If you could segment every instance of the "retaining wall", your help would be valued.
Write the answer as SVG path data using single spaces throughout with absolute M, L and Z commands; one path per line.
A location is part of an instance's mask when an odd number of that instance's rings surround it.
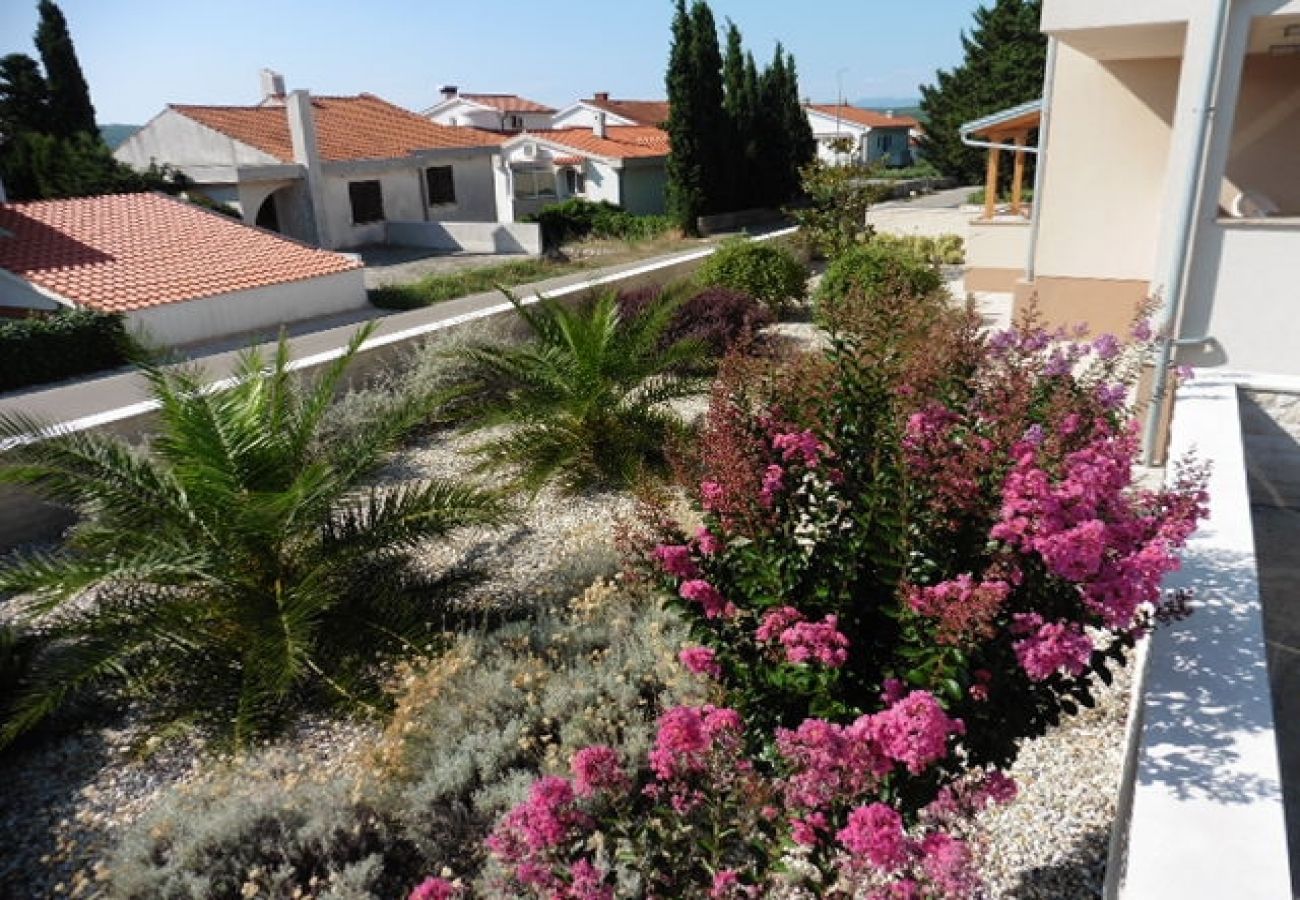
M 436 249 L 454 252 L 483 253 L 521 253 L 539 255 L 542 251 L 541 226 L 535 223 L 455 222 L 419 221 L 415 222 L 387 222 L 386 237 L 389 244 Z

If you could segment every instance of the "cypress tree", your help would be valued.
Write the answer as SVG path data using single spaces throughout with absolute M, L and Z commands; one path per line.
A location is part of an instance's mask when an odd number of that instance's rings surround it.
M 791 162 L 793 151 L 784 105 L 787 92 L 784 49 L 778 43 L 773 59 L 763 72 L 759 80 L 759 100 L 756 127 L 758 146 L 755 192 L 762 205 L 773 206 L 785 201 L 789 196 Z
M 747 187 L 750 183 L 754 156 L 754 119 L 756 99 L 752 92 L 741 33 L 735 23 L 728 20 L 726 36 L 726 49 L 723 60 L 724 106 L 730 157 L 728 171 L 729 179 L 728 202 L 732 209 L 742 208 L 746 203 Z
M 816 155 L 816 141 L 812 128 L 800 97 L 796 64 L 793 54 L 787 52 L 785 70 L 785 94 L 783 106 L 785 125 L 791 150 L 790 183 L 791 191 L 787 198 L 794 196 L 798 189 L 800 169 L 813 161 Z
M 695 129 L 697 98 L 692 20 L 685 7 L 685 0 L 676 0 L 669 63 L 666 75 L 667 98 L 670 106 L 666 128 L 670 142 L 670 153 L 667 162 L 667 206 L 669 214 L 684 234 L 698 234 L 697 218 L 702 214 L 704 206 L 701 157 L 698 136 Z
M 46 83 L 35 60 L 26 54 L 13 53 L 0 58 L 0 143 L 6 143 L 24 132 L 46 133 L 49 127 L 49 97 Z
M 98 137 L 94 110 L 89 93 L 64 16 L 58 6 L 51 0 L 41 0 L 38 4 L 39 21 L 34 40 L 45 70 L 49 93 L 50 133 L 63 137 L 70 137 L 81 132 Z
M 938 70 L 934 84 L 921 87 L 922 109 L 927 125 L 922 147 L 927 159 L 943 172 L 973 184 L 983 179 L 984 151 L 962 145 L 958 131 L 961 124 L 1042 95 L 1047 40 L 1040 30 L 1041 0 L 994 0 L 992 7 L 981 7 L 974 13 L 975 25 L 971 32 L 962 36 L 964 62 L 950 71 Z
M 693 116 L 699 151 L 702 200 L 702 210 L 705 215 L 723 211 L 729 204 L 730 187 L 726 173 L 730 144 L 726 117 L 724 109 L 723 62 L 719 47 L 716 23 L 710 8 L 705 0 L 695 0 L 691 9 L 692 70 L 695 96 Z

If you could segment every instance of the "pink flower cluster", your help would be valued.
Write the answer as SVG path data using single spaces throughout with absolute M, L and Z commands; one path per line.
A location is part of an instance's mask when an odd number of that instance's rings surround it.
M 762 505 L 767 508 L 774 506 L 776 496 L 785 488 L 784 477 L 785 473 L 782 467 L 772 463 L 765 468 L 763 475 L 759 498 Z
M 955 578 L 932 586 L 914 587 L 908 592 L 907 598 L 910 606 L 919 613 L 937 619 L 939 624 L 938 641 L 955 644 L 968 639 L 986 638 L 991 635 L 993 622 L 1011 591 L 1011 585 L 1004 580 L 997 579 L 975 582 L 970 573 L 963 573 Z
M 836 835 L 839 842 L 854 855 L 866 858 L 877 868 L 887 871 L 896 870 L 905 864 L 909 856 L 909 843 L 904 830 L 903 820 L 897 811 L 885 804 L 878 802 L 856 808 L 850 813 L 846 825 Z
M 679 595 L 683 598 L 700 604 L 706 618 L 732 618 L 737 612 L 735 605 L 725 599 L 719 591 L 707 581 L 700 579 L 692 579 L 682 583 L 679 588 Z
M 795 809 L 817 812 L 864 798 L 900 763 L 912 774 L 918 774 L 948 753 L 948 738 L 965 730 L 961 721 L 949 717 L 931 693 L 915 690 L 879 713 L 864 715 L 844 726 L 817 719 L 807 719 L 796 729 L 777 729 L 777 748 L 789 771 L 780 786 L 788 804 Z M 805 835 L 810 834 L 809 827 L 821 827 L 817 819 L 800 823 Z
M 645 787 L 645 793 L 652 798 L 667 796 L 674 810 L 684 815 L 705 800 L 709 792 L 740 774 L 746 773 L 753 768 L 743 757 L 743 720 L 734 709 L 705 705 L 699 707 L 681 706 L 670 709 L 661 716 L 654 746 L 648 756 L 650 768 L 658 783 Z
M 777 433 L 772 439 L 772 447 L 781 453 L 782 459 L 787 462 L 801 462 L 806 468 L 815 468 L 828 449 L 810 429 L 797 432 Z
M 684 579 L 694 579 L 699 577 L 700 571 L 693 558 L 690 547 L 686 545 L 675 545 L 659 544 L 652 550 L 652 555 L 664 572 L 675 578 Z
M 1087 608 L 1109 629 L 1131 629 L 1139 606 L 1159 600 L 1162 577 L 1179 566 L 1174 550 L 1183 544 L 1205 512 L 1205 493 L 1195 485 L 1195 473 L 1174 492 L 1155 493 L 1131 491 L 1131 470 L 1138 448 L 1136 425 L 1117 434 L 1104 419 L 1091 423 L 1076 421 L 1061 423 L 1080 433 L 1090 424 L 1086 442 L 1049 470 L 1037 449 L 1025 446 L 1003 486 L 1001 515 L 989 536 L 1025 554 L 1037 555 L 1050 574 L 1079 585 Z M 1020 658 L 1032 658 L 1037 672 L 1042 672 L 1052 654 L 1070 660 L 1080 657 L 1085 637 L 1073 630 L 1049 630 L 1026 642 Z
M 1022 667 L 1032 680 L 1043 681 L 1060 670 L 1077 677 L 1086 670 L 1094 648 L 1091 640 L 1078 624 L 1063 621 L 1047 623 L 1036 613 L 1014 615 L 1013 632 L 1028 635 L 1013 644 L 1013 648 Z
M 577 796 L 588 797 L 603 793 L 624 793 L 631 787 L 631 780 L 624 770 L 620 754 L 614 748 L 604 745 L 591 745 L 578 750 L 571 759 L 570 764 Z
M 583 829 L 590 825 L 590 820 L 577 806 L 575 793 L 570 780 L 557 776 L 544 776 L 532 785 L 528 799 L 508 812 L 500 821 L 493 833 L 487 839 L 488 848 L 507 861 L 522 861 L 539 852 L 552 849 L 570 840 Z
M 965 842 L 943 831 L 930 831 L 918 840 L 907 836 L 902 818 L 896 810 L 886 804 L 875 802 L 852 810 L 844 827 L 836 835 L 839 842 L 852 856 L 854 862 L 864 862 L 880 872 L 900 875 L 885 891 L 871 896 L 885 898 L 920 898 L 924 896 L 967 897 L 975 890 L 979 882 L 970 848 Z
M 755 632 L 756 639 L 762 643 L 779 642 L 784 649 L 786 662 L 799 665 L 815 661 L 829 668 L 837 668 L 844 665 L 848 658 L 849 639 L 838 630 L 838 616 L 829 613 L 821 622 L 813 623 L 807 622 L 803 614 L 793 607 L 783 606 L 772 610 L 765 614 Z
M 682 649 L 678 655 L 679 660 L 686 669 L 693 673 L 715 679 L 721 678 L 722 668 L 713 649 L 703 646 L 690 646 Z
M 430 877 L 413 889 L 407 900 L 453 900 L 462 894 L 462 890 L 456 885 L 442 877 Z

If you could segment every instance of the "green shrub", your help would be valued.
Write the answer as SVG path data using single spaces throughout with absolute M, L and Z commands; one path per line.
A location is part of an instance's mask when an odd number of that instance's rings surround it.
M 984 205 L 986 197 L 986 188 L 980 188 L 967 195 L 966 199 L 966 203 L 972 205 Z M 1033 190 L 1029 187 L 1022 188 L 1022 202 L 1029 203 L 1033 201 Z M 1001 192 L 998 199 L 999 203 L 1008 203 L 1012 200 L 1010 189 Z
M 366 483 L 408 432 L 426 417 L 431 398 L 415 396 L 348 440 L 321 441 L 322 424 L 348 366 L 371 328 L 362 328 L 345 352 L 314 381 L 292 375 L 284 339 L 270 365 L 255 349 L 242 355 L 233 387 L 213 392 L 198 370 L 145 366 L 144 373 L 159 407 L 159 428 L 147 453 L 110 434 L 60 431 L 22 417 L 0 417 L 0 438 L 38 431 L 43 439 L 12 448 L 0 456 L 0 483 L 23 484 L 87 514 L 62 548 L 18 556 L 0 568 L 0 590 L 32 595 L 31 617 L 54 611 L 50 632 L 73 648 L 37 668 L 0 734 L 0 746 L 30 728 L 88 685 L 126 685 L 148 699 L 150 712 L 206 721 L 241 744 L 271 729 L 310 699 L 352 700 L 376 679 L 375 658 L 427 641 L 440 583 L 413 563 L 419 544 L 463 525 L 497 522 L 505 513 L 498 496 L 439 479 L 384 487 Z M 89 592 L 94 604 L 76 603 Z
M 759 242 L 741 238 L 734 238 L 726 241 L 706 260 L 697 273 L 697 282 L 703 286 L 725 287 L 752 296 L 764 303 L 774 315 L 779 315 L 789 305 L 802 299 L 806 294 L 807 269 L 786 249 L 768 242 Z
M 634 215 L 607 201 L 594 202 L 575 197 L 545 207 L 537 213 L 525 217 L 525 221 L 534 221 L 540 224 L 544 246 L 556 248 L 572 241 L 591 237 L 634 241 L 656 237 L 672 229 L 674 223 L 666 216 L 647 215 L 643 216 Z
M 553 481 L 572 493 L 590 488 L 625 489 L 644 477 L 665 477 L 670 470 L 667 446 L 685 427 L 666 404 L 704 392 L 706 382 L 695 374 L 708 349 L 697 341 L 683 340 L 664 348 L 662 341 L 683 298 L 658 304 L 636 319 L 622 320 L 614 292 L 606 292 L 587 307 L 572 308 L 543 296 L 536 306 L 525 307 L 511 297 L 533 339 L 526 344 L 494 343 L 469 348 L 456 355 L 467 367 L 463 381 L 445 398 L 444 413 L 459 419 L 467 430 L 507 427 L 477 447 L 482 470 L 504 470 L 513 475 L 516 486 L 534 492 Z
M 401 672 L 395 715 L 376 747 L 350 765 L 329 767 L 277 750 L 265 751 L 221 769 L 196 784 L 174 788 L 125 832 L 109 859 L 112 880 L 109 895 L 120 900 L 238 898 L 245 885 L 260 888 L 260 896 L 309 896 L 351 900 L 402 897 L 429 873 L 451 865 L 458 875 L 472 879 L 482 861 L 481 843 L 497 814 L 520 797 L 537 774 L 562 770 L 573 751 L 595 740 L 620 748 L 630 760 L 642 756 L 651 744 L 655 719 L 666 707 L 705 699 L 704 683 L 680 669 L 675 654 L 688 635 L 679 618 L 638 590 L 598 582 L 562 610 L 490 633 L 465 637 L 443 657 Z
M 99 313 L 83 309 L 73 309 L 39 317 L 0 321 L 0 391 L 53 381 L 120 366 L 126 362 L 131 350 L 131 343 L 121 315 Z
M 916 235 L 899 235 L 877 232 L 871 240 L 881 246 L 906 252 L 921 259 L 934 266 L 947 265 L 960 265 L 965 263 L 965 249 L 963 237 L 955 234 L 944 234 L 936 236 Z
M 928 297 L 940 291 L 944 281 L 935 267 L 904 248 L 874 241 L 854 248 L 832 261 L 818 288 L 815 299 L 816 314 L 819 321 L 827 326 L 846 327 L 847 319 L 855 314 L 854 305 L 871 304 L 888 296 Z

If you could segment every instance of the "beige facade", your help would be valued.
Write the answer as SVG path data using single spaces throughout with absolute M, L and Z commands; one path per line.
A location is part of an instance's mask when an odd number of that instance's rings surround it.
M 1300 373 L 1291 333 L 1279 327 L 1300 295 L 1292 271 L 1300 248 L 1300 0 L 1145 0 L 1141 3 L 1100 0 L 1046 0 L 1042 25 L 1054 42 L 1044 116 L 1040 181 L 1022 277 L 1015 288 L 1017 311 L 1033 300 L 1048 318 L 1062 324 L 1089 323 L 1095 331 L 1121 329 L 1145 300 L 1180 343 L 1179 360 L 1266 372 Z M 971 264 L 987 267 L 975 247 Z M 995 267 L 1005 277 L 1005 251 Z

